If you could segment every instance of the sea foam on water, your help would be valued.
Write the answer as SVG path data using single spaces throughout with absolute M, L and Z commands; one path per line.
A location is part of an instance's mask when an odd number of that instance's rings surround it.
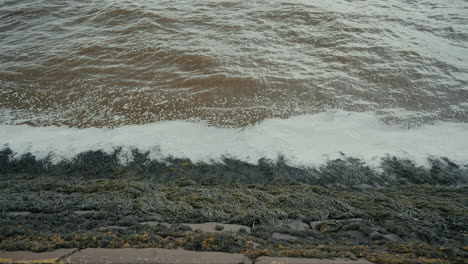
M 25 125 L 0 125 L 0 144 L 9 147 L 18 154 L 31 153 L 40 158 L 52 153 L 55 160 L 69 159 L 84 151 L 93 150 L 103 150 L 107 152 L 113 152 L 115 148 L 122 148 L 128 152 L 132 149 L 149 152 L 152 159 L 163 159 L 169 157 L 189 159 L 193 162 L 213 162 L 220 161 L 225 157 L 237 159 L 256 164 L 260 158 L 275 160 L 281 156 L 291 165 L 309 167 L 319 165 L 329 160 L 339 158 L 344 155 L 361 159 L 369 164 L 379 165 L 380 159 L 388 155 L 412 160 L 418 164 L 425 165 L 428 157 L 448 157 L 454 162 L 465 165 L 468 161 L 468 123 L 440 122 L 412 128 L 393 126 L 382 123 L 375 114 L 340 111 L 329 111 L 312 115 L 299 116 L 286 119 L 269 119 L 258 124 L 242 128 L 218 128 L 202 122 L 178 121 L 167 121 L 141 125 L 124 126 L 116 128 L 91 128 L 81 129 L 66 127 L 33 127 Z

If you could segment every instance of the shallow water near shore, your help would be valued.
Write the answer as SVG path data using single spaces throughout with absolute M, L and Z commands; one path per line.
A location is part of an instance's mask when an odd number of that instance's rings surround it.
M 151 150 L 155 158 L 172 156 L 206 162 L 226 156 L 255 163 L 261 158 L 275 159 L 283 155 L 291 164 L 312 166 L 339 157 L 343 153 L 377 164 L 384 155 L 396 155 L 424 165 L 428 157 L 447 157 L 461 165 L 467 162 L 466 145 L 468 114 L 468 25 L 466 1 L 460 0 L 444 2 L 432 0 L 413 2 L 400 0 L 344 1 L 329 2 L 310 0 L 280 1 L 124 1 L 3 1 L 0 5 L 0 108 L 0 145 L 8 146 L 20 155 L 29 152 L 40 157 L 53 153 L 57 159 L 68 158 L 82 151 L 101 149 L 109 151 L 117 147 Z

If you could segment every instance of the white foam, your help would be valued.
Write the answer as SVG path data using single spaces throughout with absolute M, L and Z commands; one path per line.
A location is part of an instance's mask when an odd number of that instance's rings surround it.
M 342 152 L 349 156 L 360 158 L 371 164 L 378 164 L 381 158 L 387 155 L 393 155 L 403 158 L 408 158 L 419 164 L 425 164 L 428 156 L 447 157 L 460 164 L 466 164 L 468 160 L 468 123 L 439 122 L 435 124 L 409 129 L 384 125 L 374 114 L 339 111 L 293 117 L 288 119 L 270 119 L 256 125 L 244 128 L 215 128 L 199 122 L 179 121 L 168 121 L 142 125 L 125 126 L 117 128 L 96 128 L 80 129 L 65 127 L 33 127 L 25 125 L 0 125 L 0 145 L 6 145 L 19 154 L 30 152 L 39 157 L 43 157 L 52 152 L 56 159 L 70 158 L 83 151 L 101 149 L 110 153 L 114 147 L 133 148 L 151 152 L 153 158 L 163 158 L 169 156 L 180 158 L 188 158 L 195 162 L 219 161 L 224 156 L 235 158 L 255 164 L 260 158 L 275 159 L 282 154 L 290 164 L 301 166 L 314 166 L 332 159 L 340 157 Z

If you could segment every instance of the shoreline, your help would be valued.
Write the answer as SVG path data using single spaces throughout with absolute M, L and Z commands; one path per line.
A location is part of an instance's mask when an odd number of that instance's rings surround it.
M 152 160 L 163 160 L 168 158 L 189 159 L 194 163 L 222 163 L 225 158 L 256 164 L 261 159 L 273 160 L 284 159 L 289 165 L 299 167 L 311 167 L 326 164 L 328 161 L 348 157 L 357 158 L 369 165 L 376 167 L 389 156 L 410 160 L 419 166 L 431 167 L 428 158 L 435 159 L 446 157 L 452 162 L 460 166 L 468 163 L 467 149 L 468 143 L 465 139 L 468 132 L 468 124 L 461 122 L 448 122 L 440 121 L 425 124 L 411 123 L 394 123 L 381 120 L 375 112 L 350 112 L 338 110 L 292 117 L 285 119 L 269 119 L 257 124 L 241 128 L 225 128 L 212 126 L 202 121 L 195 122 L 188 120 L 164 121 L 139 125 L 130 125 L 112 128 L 108 127 L 101 128 L 93 127 L 81 129 L 63 126 L 0 125 L 0 148 L 9 148 L 19 156 L 30 153 L 41 159 L 51 158 L 54 163 L 74 158 L 82 153 L 101 150 L 110 155 L 119 150 L 123 163 L 132 161 L 133 152 L 147 153 Z

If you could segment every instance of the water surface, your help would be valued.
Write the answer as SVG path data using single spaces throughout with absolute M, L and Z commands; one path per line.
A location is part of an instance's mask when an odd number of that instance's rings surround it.
M 1 124 L 64 125 L 75 127 L 115 127 L 123 125 L 152 123 L 163 120 L 205 120 L 211 125 L 240 127 L 270 118 L 282 118 L 339 109 L 354 112 L 372 112 L 385 122 L 415 125 L 437 121 L 468 122 L 468 6 L 465 0 L 440 1 L 436 0 L 406 1 L 402 0 L 336 1 L 301 0 L 287 1 L 208 1 L 204 0 L 152 1 L 64 1 L 26 0 L 22 1 L 1 1 L 0 6 L 0 118 Z

